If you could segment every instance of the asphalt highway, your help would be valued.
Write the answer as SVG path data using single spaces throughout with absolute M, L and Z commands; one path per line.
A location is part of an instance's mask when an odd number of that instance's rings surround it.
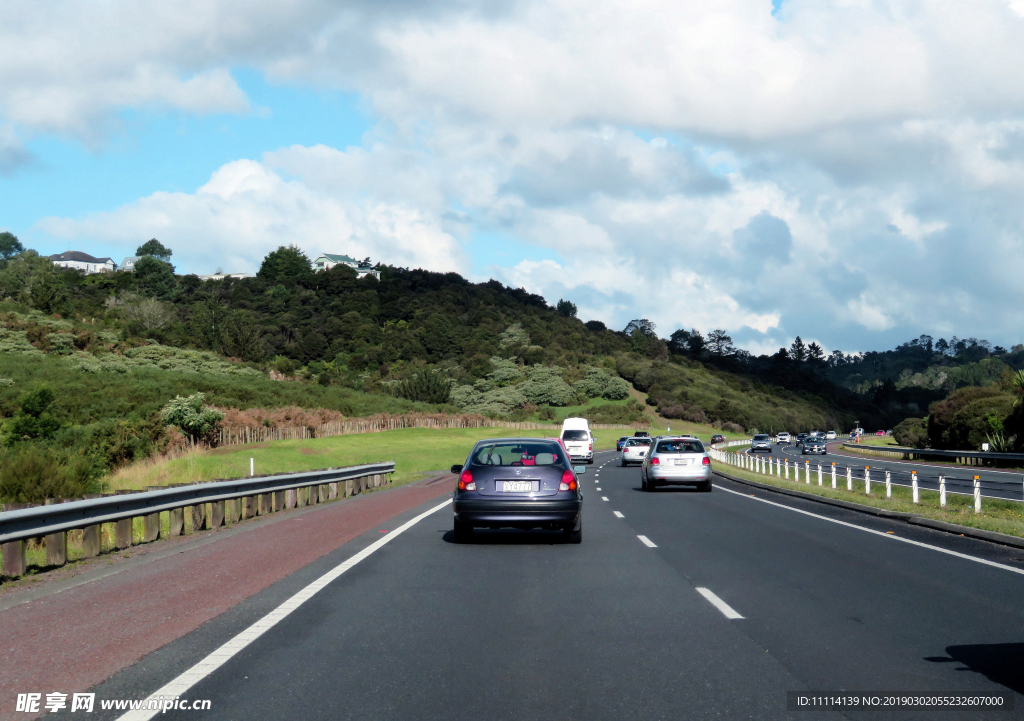
M 143 698 L 163 687 L 192 699 L 211 699 L 209 711 L 169 711 L 160 717 L 218 719 L 611 719 L 1016 718 L 1024 716 L 1024 658 L 1024 559 L 1011 549 L 750 488 L 717 478 L 712 494 L 674 488 L 642 493 L 638 467 L 619 468 L 617 454 L 605 451 L 583 477 L 585 502 L 582 545 L 565 544 L 557 533 L 477 530 L 472 544 L 453 544 L 451 508 L 434 500 L 374 529 L 94 688 L 100 698 Z M 852 706 L 831 710 L 794 710 L 790 694 L 807 697 L 1008 697 L 1017 703 L 1014 711 L 962 707 L 937 710 Z M 326 574 L 333 574 L 288 615 L 275 611 Z
M 973 467 L 956 466 L 938 463 L 896 460 L 879 457 L 862 456 L 842 451 L 839 442 L 829 442 L 827 455 L 802 455 L 802 449 L 793 444 L 773 445 L 772 458 L 799 463 L 802 475 L 806 461 L 810 463 L 814 480 L 816 481 L 817 465 L 821 464 L 827 485 L 831 483 L 831 463 L 837 463 L 837 483 L 845 488 L 847 467 L 851 468 L 855 484 L 862 489 L 865 467 L 869 468 L 872 483 L 884 482 L 886 470 L 890 472 L 892 484 L 910 487 L 912 472 L 917 472 L 919 487 L 924 490 L 938 491 L 939 487 L 939 475 L 946 478 L 947 493 L 956 493 L 969 496 L 973 495 L 973 476 L 979 476 L 982 496 L 1024 502 L 1024 475 L 1020 472 Z M 768 453 L 758 452 L 761 457 L 768 457 Z

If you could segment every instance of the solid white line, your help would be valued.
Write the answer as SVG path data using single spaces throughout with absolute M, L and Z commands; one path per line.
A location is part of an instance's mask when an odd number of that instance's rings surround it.
M 1013 572 L 1020 575 L 1024 575 L 1024 570 L 999 563 L 961 553 L 926 543 L 921 542 L 831 518 L 753 496 L 717 485 L 715 488 L 749 499 L 755 500 L 781 508 L 823 520 L 876 535 L 883 538 L 894 540 L 925 548 L 963 559 Z
M 613 511 L 614 515 L 619 518 L 624 518 L 624 516 L 621 512 L 617 511 Z
M 644 535 L 638 535 L 637 537 L 648 547 L 653 548 L 658 547 Z
M 744 617 L 739 614 L 710 590 L 699 586 L 696 590 L 729 619 L 743 619 Z
M 387 534 L 347 560 L 332 569 L 295 594 L 271 612 L 215 650 L 192 667 L 150 695 L 142 704 L 147 706 L 150 699 L 173 699 L 186 693 L 192 686 L 211 674 L 235 655 L 269 630 L 342 574 L 381 548 L 393 539 L 422 520 L 451 503 L 450 499 L 419 515 Z M 146 721 L 161 713 L 161 710 L 133 710 L 119 717 L 118 721 Z
M 607 497 L 603 497 L 602 495 L 602 501 L 606 501 L 606 503 L 609 499 Z

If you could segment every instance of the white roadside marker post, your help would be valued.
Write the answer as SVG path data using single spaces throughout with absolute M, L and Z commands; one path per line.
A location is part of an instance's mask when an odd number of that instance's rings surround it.
M 974 509 L 975 513 L 980 513 L 982 505 L 981 496 L 980 476 L 975 475 L 974 478 Z
M 809 485 L 811 481 L 809 460 L 805 460 L 805 483 Z
M 920 500 L 919 495 L 919 490 L 917 472 L 912 470 L 912 499 L 914 504 L 919 504 Z
M 890 471 L 886 470 L 886 497 L 891 499 L 891 476 Z
M 847 490 L 852 492 L 853 490 L 852 471 L 852 467 L 848 466 L 846 470 L 847 484 Z
M 832 462 L 831 467 L 831 485 L 832 489 L 836 489 L 837 487 L 836 464 Z
M 865 473 L 864 477 L 865 485 L 865 494 L 870 495 L 870 471 L 869 467 L 865 467 Z
M 817 478 L 819 487 L 823 485 L 822 468 L 820 462 L 817 466 Z
M 785 462 L 785 479 L 789 481 L 790 473 L 790 468 L 789 459 L 787 458 Z
M 944 476 L 940 475 L 939 478 L 940 507 L 946 507 L 946 485 Z

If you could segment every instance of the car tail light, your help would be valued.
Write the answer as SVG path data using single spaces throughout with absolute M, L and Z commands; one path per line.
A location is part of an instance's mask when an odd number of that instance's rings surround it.
M 467 470 L 462 470 L 458 484 L 459 490 L 476 491 L 477 488 L 471 472 Z
M 653 457 L 651 460 L 651 465 L 660 465 L 660 459 L 657 457 Z
M 577 482 L 574 473 L 568 469 L 563 472 L 559 487 L 559 491 L 577 490 Z
M 711 464 L 710 460 L 709 458 L 705 456 L 702 460 L 702 465 L 706 466 L 710 466 Z

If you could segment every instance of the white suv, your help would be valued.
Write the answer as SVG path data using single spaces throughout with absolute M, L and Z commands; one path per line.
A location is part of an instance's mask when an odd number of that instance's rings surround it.
M 634 463 L 643 463 L 653 439 L 646 437 L 634 437 L 625 441 L 621 454 L 621 465 L 624 467 Z
M 786 443 L 786 444 L 791 443 L 791 436 L 789 432 L 780 432 L 777 436 L 777 443 L 781 444 Z

